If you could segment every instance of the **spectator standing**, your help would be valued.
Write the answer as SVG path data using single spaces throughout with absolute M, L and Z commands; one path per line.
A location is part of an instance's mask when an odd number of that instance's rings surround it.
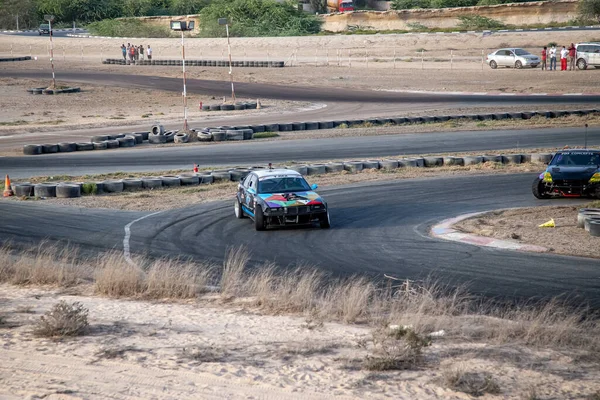
M 556 70 L 556 54 L 557 50 L 555 45 L 553 44 L 551 48 L 549 49 L 550 65 L 550 70 Z
M 141 45 L 139 47 L 139 54 L 140 60 L 144 61 L 144 56 L 145 50 L 144 52 L 144 47 L 145 46 Z
M 125 45 L 123 43 L 121 47 L 121 49 L 123 58 L 126 62 L 127 53 L 127 49 Z
M 547 70 L 547 48 L 545 45 L 541 53 L 541 70 Z
M 138 47 L 134 45 L 134 57 L 135 61 L 138 61 L 139 59 L 139 51 Z
M 150 45 L 148 45 L 147 50 L 147 56 L 148 60 L 151 60 L 152 58 L 152 50 Z
M 569 70 L 574 71 L 575 71 L 576 50 L 576 48 L 574 44 L 572 42 L 570 46 L 568 49 L 569 53 L 568 57 L 569 65 Z
M 567 58 L 569 51 L 564 47 L 566 46 L 562 46 L 561 53 L 560 52 L 561 62 L 561 71 L 566 71 L 567 69 Z
M 131 46 L 129 52 L 130 62 L 133 62 L 134 61 L 135 51 L 135 46 Z

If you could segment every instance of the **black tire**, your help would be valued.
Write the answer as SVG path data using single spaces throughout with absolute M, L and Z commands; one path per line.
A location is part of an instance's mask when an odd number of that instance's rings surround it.
M 71 152 L 76 151 L 77 147 L 76 148 L 76 143 L 60 143 L 58 144 L 59 150 L 59 152 Z
M 578 69 L 582 70 L 586 70 L 587 68 L 587 63 L 583 58 L 582 60 L 581 58 L 577 60 L 576 64 L 578 68 Z
M 74 198 L 81 197 L 81 186 L 74 184 L 59 184 L 56 188 L 56 198 Z
M 331 227 L 329 214 L 328 210 L 326 213 L 321 216 L 320 217 L 320 222 L 319 220 L 320 228 L 323 229 L 328 229 Z
M 189 135 L 186 133 L 178 132 L 174 137 L 174 142 L 177 143 L 188 143 L 189 141 Z
M 76 147 L 77 151 L 87 151 L 94 150 L 94 148 L 93 143 L 89 142 L 91 143 L 76 143 Z
M 122 180 L 123 182 L 123 190 L 129 191 L 133 191 L 142 189 L 143 185 L 143 183 L 141 179 L 131 178 L 127 178 Z
M 124 184 L 122 180 L 111 180 L 107 181 L 103 181 L 102 184 L 103 191 L 109 193 L 118 193 L 123 192 L 124 188 Z
M 589 234 L 592 236 L 596 237 L 600 237 L 600 221 L 589 221 Z
M 44 154 L 53 153 L 57 153 L 59 149 L 57 144 L 43 144 L 42 147 L 42 151 Z
M 158 178 L 150 177 L 145 177 L 141 178 L 142 183 L 142 187 L 148 189 L 153 189 L 162 187 L 162 179 Z
M 163 134 L 164 132 L 164 127 L 161 125 L 154 125 L 151 130 L 151 133 L 155 135 Z
M 167 138 L 166 135 L 162 134 L 155 134 L 151 133 L 148 139 L 149 143 L 154 144 L 163 144 L 167 142 Z
M 239 201 L 237 197 L 236 198 L 234 202 L 234 213 L 237 219 L 241 219 L 246 218 L 246 216 L 243 211 L 242 208 L 242 206 Z
M 30 144 L 32 145 L 24 145 L 23 150 L 24 155 L 35 155 L 42 154 L 42 145 L 34 144 Z
M 181 181 L 179 177 L 175 176 L 161 176 L 162 182 L 162 186 L 165 187 L 174 187 L 181 186 Z
M 518 69 L 522 69 L 523 67 L 522 62 L 520 61 L 516 61 L 515 64 L 515 68 Z
M 498 66 L 496 62 L 492 60 L 491 62 L 490 60 L 489 66 L 493 69 L 497 69 Z
M 255 230 L 258 231 L 264 231 L 266 228 L 266 226 L 262 209 L 260 205 L 256 205 L 254 211 L 254 220 Z
M 12 186 L 15 196 L 19 197 L 24 196 L 33 196 L 34 192 L 34 186 L 35 185 L 22 183 L 23 184 L 15 184 Z
M 93 144 L 94 150 L 104 150 L 108 148 L 106 141 L 102 142 L 94 142 Z
M 183 173 L 178 176 L 180 180 L 182 186 L 199 185 L 200 181 L 200 178 L 198 174 L 192 173 Z
M 57 184 L 53 183 L 42 183 L 40 184 L 36 184 L 34 187 L 34 193 L 35 197 L 56 197 L 56 190 Z
M 538 199 L 548 199 L 550 196 L 545 192 L 543 188 L 543 184 L 542 180 L 538 177 L 536 177 L 532 184 L 532 192 L 534 196 Z
M 110 139 L 111 138 L 107 135 L 101 135 L 97 136 L 93 136 L 91 139 L 91 142 L 102 142 Z
M 127 137 L 117 139 L 119 143 L 119 147 L 126 148 L 130 147 L 134 147 L 136 143 L 136 141 L 134 137 L 126 136 Z

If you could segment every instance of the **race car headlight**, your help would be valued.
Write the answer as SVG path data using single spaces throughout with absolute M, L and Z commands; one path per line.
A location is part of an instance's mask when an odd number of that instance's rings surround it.
M 545 172 L 543 175 L 543 182 L 550 183 L 552 183 L 553 182 L 551 173 L 549 172 Z
M 590 178 L 589 183 L 600 183 L 600 172 L 597 172 Z

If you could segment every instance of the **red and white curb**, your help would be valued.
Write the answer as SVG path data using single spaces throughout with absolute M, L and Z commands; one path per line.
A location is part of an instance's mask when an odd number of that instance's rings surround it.
M 453 228 L 453 225 L 466 219 L 489 212 L 489 211 L 480 212 L 461 215 L 456 217 L 444 220 L 431 228 L 431 236 L 441 239 L 479 246 L 496 248 L 500 249 L 509 250 L 531 252 L 545 252 L 550 251 L 544 247 L 526 244 L 522 244 L 515 241 L 502 240 L 471 234 L 461 232 Z
M 465 96 L 463 95 L 476 96 L 549 96 L 600 96 L 600 93 L 595 93 L 591 92 L 587 93 L 517 93 L 495 92 L 471 92 L 449 91 L 424 91 L 412 90 L 390 89 L 375 89 L 380 91 L 404 93 L 415 94 L 440 95 L 458 95 Z

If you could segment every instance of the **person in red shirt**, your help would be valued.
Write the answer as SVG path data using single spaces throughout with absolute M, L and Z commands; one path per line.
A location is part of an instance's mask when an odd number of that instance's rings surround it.
M 576 48 L 574 44 L 572 42 L 570 46 L 568 49 L 569 53 L 568 57 L 569 65 L 569 70 L 575 71 L 576 52 Z
M 541 70 L 547 70 L 547 48 L 545 45 L 541 53 Z

